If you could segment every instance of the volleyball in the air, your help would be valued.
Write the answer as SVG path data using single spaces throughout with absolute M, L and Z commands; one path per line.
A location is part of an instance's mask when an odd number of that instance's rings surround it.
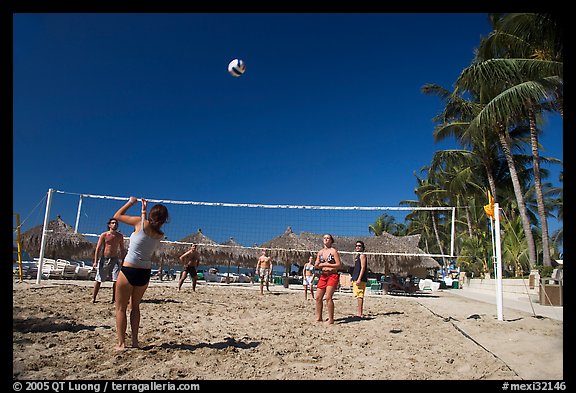
M 241 76 L 245 71 L 246 70 L 246 66 L 244 61 L 240 59 L 234 59 L 229 63 L 228 67 L 228 71 L 232 76 L 237 77 Z

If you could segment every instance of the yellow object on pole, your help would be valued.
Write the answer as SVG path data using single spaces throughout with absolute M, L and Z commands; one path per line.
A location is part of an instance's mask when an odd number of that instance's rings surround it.
M 20 215 L 17 213 L 13 213 L 16 218 L 17 239 L 16 244 L 17 242 L 17 254 L 19 270 L 19 274 L 20 282 L 22 282 L 22 257 L 21 246 L 20 219 Z
M 487 216 L 492 220 L 494 220 L 494 199 L 491 194 L 489 190 L 487 191 L 488 199 L 488 204 L 486 205 L 484 205 L 484 210 Z

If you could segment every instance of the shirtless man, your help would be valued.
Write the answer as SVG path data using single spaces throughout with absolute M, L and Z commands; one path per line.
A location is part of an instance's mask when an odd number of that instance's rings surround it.
M 112 217 L 108 222 L 108 231 L 101 233 L 95 249 L 93 268 L 97 269 L 93 290 L 93 297 L 92 302 L 96 304 L 96 299 L 102 282 L 107 281 L 113 281 L 112 296 L 111 304 L 115 302 L 115 293 L 116 283 L 121 266 L 122 261 L 126 253 L 123 236 L 118 230 L 118 221 Z
M 267 291 L 269 291 L 269 279 L 272 273 L 272 264 L 271 257 L 267 256 L 266 250 L 262 250 L 256 266 L 255 273 L 257 275 L 259 275 L 260 287 L 261 295 L 263 294 L 263 290 L 264 282 L 265 281 Z
M 189 272 L 192 280 L 192 287 L 194 292 L 195 290 L 198 276 L 196 267 L 197 268 L 200 260 L 200 256 L 197 250 L 197 245 L 192 244 L 191 248 L 179 257 L 180 260 L 183 266 L 183 270 L 178 284 L 178 290 L 180 290 Z

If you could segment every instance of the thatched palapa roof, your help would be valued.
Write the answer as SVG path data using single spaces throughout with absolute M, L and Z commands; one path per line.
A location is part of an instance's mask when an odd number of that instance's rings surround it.
M 439 264 L 433 258 L 426 256 L 418 256 L 414 254 L 425 254 L 418 246 L 420 235 L 402 236 L 395 236 L 385 232 L 380 236 L 362 236 L 356 237 L 334 236 L 335 241 L 334 246 L 341 254 L 342 263 L 347 266 L 354 266 L 354 260 L 355 244 L 357 240 L 363 241 L 365 245 L 365 251 L 369 269 L 375 272 L 379 272 L 388 274 L 392 272 L 403 275 L 412 269 L 422 267 L 428 269 L 438 268 Z M 300 236 L 310 241 L 315 241 L 322 246 L 322 235 L 303 232 Z M 388 254 L 405 254 L 403 255 L 386 255 Z
M 188 250 L 192 244 L 197 244 L 201 264 L 232 264 L 236 266 L 254 267 L 262 248 L 267 249 L 275 262 L 287 265 L 294 263 L 302 265 L 307 261 L 309 256 L 314 256 L 323 246 L 322 235 L 303 231 L 297 236 L 289 226 L 284 233 L 256 247 L 245 247 L 232 239 L 220 244 L 209 238 L 200 230 L 175 242 L 163 241 L 153 255 L 152 260 L 167 265 L 180 265 L 179 256 Z M 354 265 L 355 241 L 362 240 L 365 244 L 369 270 L 375 272 L 404 274 L 416 268 L 435 269 L 440 267 L 439 263 L 430 257 L 417 255 L 425 253 L 418 247 L 420 235 L 405 236 L 399 237 L 384 233 L 380 236 L 365 236 L 357 237 L 335 236 L 334 247 L 340 251 L 342 261 L 345 266 L 350 267 Z M 74 229 L 59 217 L 49 222 L 44 255 L 49 258 L 58 258 L 84 260 L 92 260 L 96 244 L 86 239 L 83 235 L 74 233 Z M 42 224 L 27 231 L 21 236 L 23 248 L 33 257 L 39 256 L 42 234 Z
M 221 244 L 222 247 L 219 248 L 220 252 L 226 254 L 229 259 L 229 262 L 234 262 L 234 264 L 241 266 L 247 266 L 251 267 L 255 266 L 257 259 L 259 255 L 258 250 L 251 248 L 246 248 L 232 238 Z
M 200 255 L 200 259 L 201 263 L 206 262 L 211 255 L 208 248 L 202 246 L 209 245 L 217 245 L 217 243 L 202 233 L 202 229 L 198 229 L 198 231 L 183 238 L 175 242 L 162 242 L 159 248 L 154 252 L 153 259 L 154 262 L 160 262 L 167 265 L 176 265 L 180 264 L 179 257 L 190 248 L 192 244 L 198 245 L 197 249 Z
M 432 257 L 416 255 L 425 253 L 418 246 L 420 235 L 415 235 L 398 237 L 384 232 L 381 236 L 362 236 L 358 237 L 334 236 L 335 241 L 334 247 L 340 251 L 342 263 L 349 267 L 354 266 L 354 246 L 357 240 L 365 242 L 368 266 L 371 271 L 389 274 L 391 272 L 404 275 L 409 271 L 415 268 L 421 268 L 431 269 L 438 268 L 439 264 Z M 262 247 L 271 248 L 270 255 L 287 263 L 291 261 L 307 261 L 309 255 L 315 255 L 323 246 L 322 238 L 324 234 L 318 234 L 307 232 L 302 232 L 297 236 L 289 226 L 283 234 L 262 245 Z M 386 255 L 388 254 L 405 254 L 403 255 Z
M 155 253 L 153 260 L 169 265 L 180 265 L 179 256 L 188 250 L 192 244 L 196 244 L 200 257 L 200 264 L 228 264 L 233 262 L 234 265 L 247 266 L 251 267 L 255 265 L 257 256 L 255 251 L 251 249 L 246 249 L 232 239 L 220 244 L 206 236 L 200 228 L 198 231 L 181 239 L 176 242 L 163 242 L 160 247 Z
M 319 249 L 317 242 L 309 240 L 301 236 L 296 235 L 293 231 L 291 227 L 288 227 L 284 233 L 262 244 L 261 247 L 270 250 L 268 254 L 270 256 L 277 261 L 283 261 L 286 265 L 292 261 L 304 261 L 303 263 L 307 262 L 310 255 L 315 255 L 315 251 Z
M 74 232 L 74 228 L 67 224 L 59 216 L 54 220 L 50 221 L 47 226 L 46 238 L 44 252 L 44 257 L 55 259 L 91 260 L 94 258 L 95 244 L 87 239 L 82 235 Z M 21 235 L 22 248 L 27 251 L 30 256 L 34 258 L 39 257 L 43 231 L 43 223 L 25 232 Z

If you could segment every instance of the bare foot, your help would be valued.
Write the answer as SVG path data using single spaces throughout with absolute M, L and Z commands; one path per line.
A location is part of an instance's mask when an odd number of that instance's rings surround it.
M 118 344 L 113 348 L 117 351 L 122 351 L 126 349 L 124 344 Z
M 330 325 L 334 324 L 334 320 L 326 320 L 326 322 L 324 322 L 328 325 Z

